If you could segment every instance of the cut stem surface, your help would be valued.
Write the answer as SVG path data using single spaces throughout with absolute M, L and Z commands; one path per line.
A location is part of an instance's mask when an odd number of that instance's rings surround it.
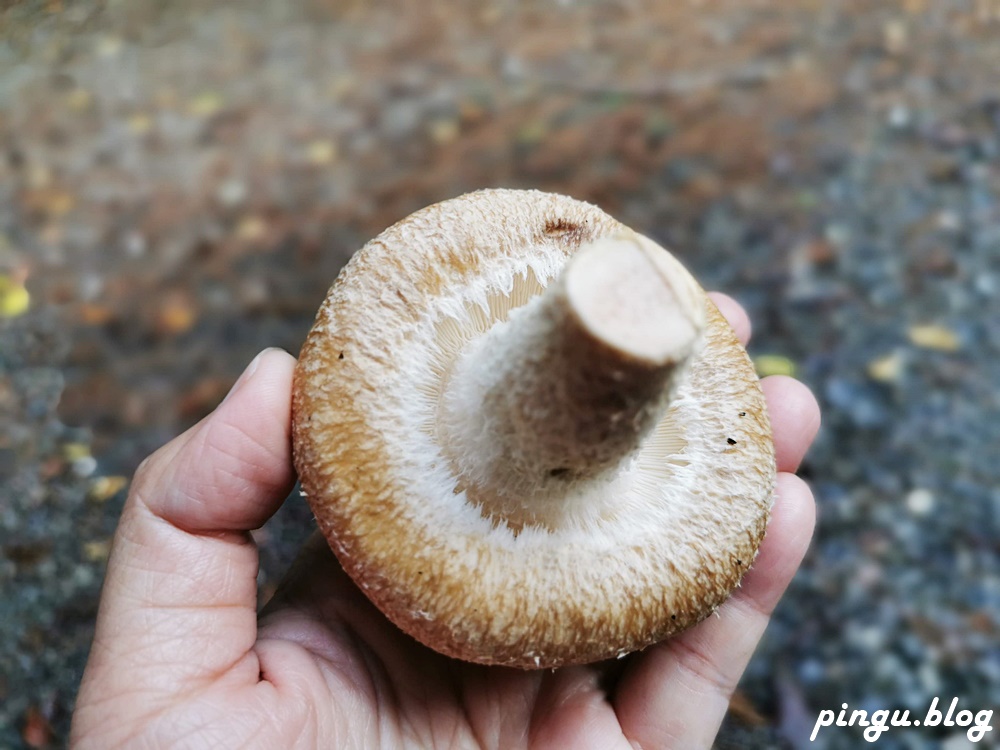
M 602 239 L 578 251 L 562 274 L 543 293 L 471 344 L 457 362 L 443 394 L 443 439 L 470 498 L 488 514 L 517 528 L 531 523 L 552 527 L 569 507 L 576 483 L 594 480 L 617 467 L 634 452 L 666 410 L 673 387 L 693 351 L 704 327 L 704 308 L 688 274 L 655 244 L 634 235 Z

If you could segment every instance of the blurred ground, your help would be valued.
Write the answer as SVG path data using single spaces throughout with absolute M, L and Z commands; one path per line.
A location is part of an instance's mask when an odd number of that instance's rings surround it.
M 0 747 L 61 745 L 87 650 L 110 536 L 132 471 L 145 454 L 213 409 L 249 359 L 264 345 L 297 350 L 337 269 L 366 239 L 418 207 L 482 186 L 538 187 L 589 200 L 672 248 L 708 287 L 728 291 L 747 305 L 756 325 L 751 351 L 764 371 L 792 370 L 815 390 L 825 409 L 825 427 L 805 468 L 822 511 L 815 544 L 741 686 L 718 746 L 802 746 L 823 708 L 907 708 L 921 715 L 935 695 L 971 710 L 1000 709 L 1000 397 L 1000 3 L 952 0 L 885 2 L 688 1 L 420 3 L 336 2 L 218 4 L 50 0 L 0 4 L 0 624 Z M 266 591 L 310 528 L 308 511 L 295 501 L 260 533 Z M 963 747 L 961 730 L 917 728 L 884 734 L 883 747 Z M 859 730 L 827 730 L 816 746 L 856 747 Z

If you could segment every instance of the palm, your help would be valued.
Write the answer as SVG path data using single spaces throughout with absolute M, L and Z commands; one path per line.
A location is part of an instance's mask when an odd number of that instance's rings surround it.
M 262 649 L 258 649 L 263 676 L 280 683 L 290 680 L 306 680 L 310 693 L 327 706 L 346 710 L 339 718 L 342 726 L 354 727 L 340 736 L 344 743 L 364 747 L 402 747 L 408 742 L 421 747 L 482 747 L 511 748 L 531 746 L 613 748 L 616 740 L 629 747 L 600 682 L 609 670 L 587 667 L 531 672 L 456 662 L 425 648 L 397 630 L 355 588 L 320 542 L 306 551 L 296 570 L 262 617 L 260 633 Z M 280 657 L 270 658 L 269 650 L 276 641 L 283 641 Z
M 292 484 L 289 436 L 292 357 L 270 351 L 256 361 L 213 415 L 161 449 L 138 471 L 116 535 L 105 584 L 94 643 L 77 702 L 70 742 L 76 747 L 409 747 L 709 747 L 726 710 L 729 696 L 767 624 L 768 617 L 798 565 L 811 536 L 814 509 L 808 488 L 792 474 L 819 426 L 816 403 L 804 387 L 785 377 L 764 381 L 778 457 L 778 495 L 762 551 L 737 592 L 710 618 L 679 637 L 618 662 L 533 672 L 466 664 L 443 657 L 414 642 L 388 622 L 346 577 L 321 539 L 309 544 L 272 601 L 259 616 L 256 610 L 257 551 L 247 534 L 273 514 Z M 745 342 L 749 332 L 744 314 L 730 299 L 716 298 Z

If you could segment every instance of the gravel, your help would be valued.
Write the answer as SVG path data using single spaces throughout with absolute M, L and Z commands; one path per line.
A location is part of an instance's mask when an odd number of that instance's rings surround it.
M 419 206 L 482 186 L 540 187 L 590 200 L 675 249 L 706 285 L 735 295 L 756 325 L 751 351 L 761 365 L 791 369 L 814 390 L 824 409 L 824 427 L 802 470 L 818 497 L 820 520 L 813 546 L 748 670 L 718 742 L 719 747 L 804 746 L 822 709 L 906 709 L 921 717 L 934 698 L 976 711 L 1000 707 L 1000 397 L 1000 128 L 998 12 L 990 2 L 829 3 L 818 8 L 778 3 L 569 5 L 494 3 L 406 10 L 388 3 L 331 3 L 109 4 L 85 1 L 7 3 L 0 12 L 0 586 L 0 747 L 60 745 L 89 645 L 108 544 L 133 469 L 146 454 L 215 407 L 248 359 L 266 345 L 297 351 L 326 288 L 345 259 L 369 237 Z M 305 506 L 292 500 L 260 534 L 263 590 L 272 587 L 311 525 Z M 944 727 L 891 728 L 878 742 L 886 748 L 963 747 L 964 733 Z M 858 747 L 859 728 L 822 729 L 814 747 Z

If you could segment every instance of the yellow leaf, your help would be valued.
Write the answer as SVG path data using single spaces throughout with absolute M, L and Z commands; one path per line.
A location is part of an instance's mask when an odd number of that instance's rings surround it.
M 321 166 L 327 165 L 333 162 L 337 156 L 337 149 L 335 144 L 328 140 L 320 139 L 311 142 L 307 147 L 306 152 L 307 160 L 314 165 Z
M 105 501 L 116 495 L 119 491 L 125 487 L 128 481 L 126 477 L 122 476 L 103 476 L 95 479 L 92 484 L 87 497 L 94 502 L 100 503 Z
M 794 377 L 796 376 L 797 368 L 794 362 L 789 358 L 779 355 L 773 355 L 765 354 L 754 358 L 754 363 L 758 376 L 762 378 L 773 375 L 784 375 Z
M 867 371 L 869 376 L 874 380 L 885 383 L 893 383 L 899 380 L 903 372 L 904 363 L 903 358 L 899 352 L 892 353 L 875 359 L 868 364 Z
M 65 459 L 69 461 L 75 461 L 87 458 L 91 456 L 89 445 L 83 443 L 73 442 L 62 445 L 62 452 Z
M 254 242 L 262 239 L 265 235 L 267 231 L 267 224 L 263 219 L 257 216 L 252 215 L 242 218 L 235 228 L 235 235 L 240 240 L 248 242 Z
M 88 109 L 92 101 L 92 96 L 90 92 L 82 88 L 75 88 L 66 96 L 66 103 L 71 111 L 80 112 Z
M 960 347 L 960 342 L 956 333 L 951 329 L 945 326 L 936 324 L 915 325 L 909 329 L 908 334 L 909 339 L 912 344 L 921 348 L 947 352 L 956 352 Z
M 525 145 L 535 145 L 544 139 L 548 132 L 548 128 L 544 122 L 540 121 L 533 121 L 525 124 L 520 127 L 515 136 L 518 143 Z
M 130 131 L 138 135 L 146 134 L 152 129 L 153 121 L 149 115 L 144 113 L 136 113 L 128 117 L 127 124 Z
M 107 560 L 109 556 L 111 545 L 111 539 L 95 540 L 83 543 L 83 553 L 85 558 L 91 562 L 102 562 Z
M 96 52 L 100 57 L 111 58 L 118 56 L 123 47 L 123 40 L 117 37 L 105 35 L 99 38 L 96 45 Z
M 0 317 L 10 318 L 19 316 L 25 313 L 30 307 L 30 295 L 23 283 L 4 275 L 0 275 Z
M 447 119 L 443 118 L 434 120 L 428 125 L 428 132 L 431 138 L 435 143 L 443 145 L 452 141 L 459 135 L 459 123 L 454 119 Z
M 192 306 L 187 300 L 180 298 L 168 299 L 158 311 L 157 320 L 158 328 L 163 332 L 170 335 L 185 333 L 196 323 L 196 312 Z
M 189 114 L 201 117 L 208 117 L 218 112 L 223 107 L 223 101 L 221 96 L 215 92 L 208 91 L 200 94 L 189 101 L 187 107 Z
M 357 87 L 358 80 L 351 74 L 343 74 L 334 78 L 327 86 L 327 93 L 331 98 L 338 100 L 350 93 Z

